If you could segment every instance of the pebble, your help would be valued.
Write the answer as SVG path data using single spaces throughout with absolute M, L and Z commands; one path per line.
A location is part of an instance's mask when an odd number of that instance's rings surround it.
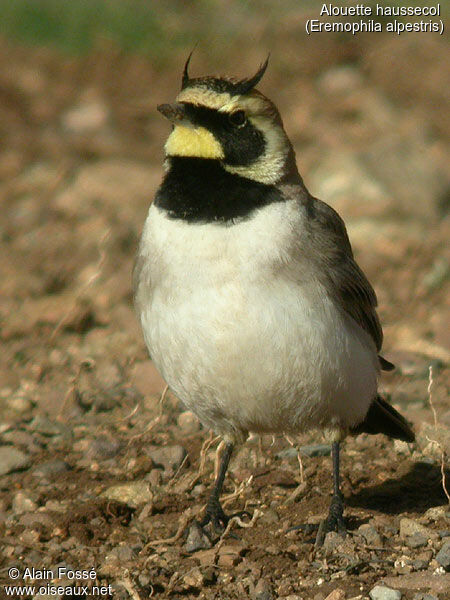
M 37 504 L 29 497 L 23 492 L 19 491 L 14 495 L 12 502 L 12 508 L 13 512 L 17 515 L 37 510 Z
M 314 457 L 329 456 L 331 453 L 331 444 L 313 444 L 311 445 L 305 445 L 299 447 L 299 451 L 303 456 Z
M 63 424 L 53 422 L 47 417 L 43 415 L 38 415 L 34 417 L 29 426 L 30 430 L 40 433 L 46 436 L 53 436 L 62 434 L 66 428 Z
M 261 522 L 269 524 L 273 524 L 279 522 L 280 518 L 278 514 L 274 509 L 269 508 L 264 511 L 264 512 L 260 519 Z
M 417 571 L 423 570 L 427 568 L 429 564 L 429 560 L 419 559 L 413 559 L 410 563 L 414 570 Z
M 265 579 L 261 578 L 255 587 L 252 597 L 253 600 L 274 600 L 274 595 L 272 587 L 269 582 Z
M 0 476 L 22 469 L 28 468 L 30 464 L 30 457 L 23 452 L 11 446 L 0 446 Z
M 340 588 L 336 588 L 324 599 L 327 600 L 345 600 L 346 594 L 344 590 Z
M 29 433 L 22 430 L 14 429 L 15 430 L 8 431 L 2 435 L 2 440 L 5 442 L 14 446 L 21 446 L 26 448 L 30 452 L 34 452 L 38 451 L 43 447 L 37 445 L 35 439 L 32 434 Z
M 155 465 L 161 465 L 166 471 L 171 470 L 176 471 L 181 465 L 187 454 L 185 448 L 180 445 L 173 445 L 175 446 L 159 447 L 154 447 L 149 450 L 148 454 L 153 461 Z
M 34 528 L 37 524 L 45 527 L 49 527 L 54 526 L 54 520 L 49 514 L 45 512 L 34 511 L 32 512 L 23 513 L 18 520 L 19 524 L 24 526 L 28 528 Z
M 185 585 L 191 588 L 200 589 L 204 587 L 205 579 L 202 573 L 198 567 L 195 567 L 187 572 L 185 576 L 183 577 L 183 581 Z
M 294 447 L 285 448 L 276 454 L 277 457 L 282 459 L 285 458 L 297 458 L 299 452 L 303 456 L 311 457 L 328 456 L 331 452 L 331 446 L 328 444 L 312 444 L 298 447 L 294 446 Z
M 336 532 L 331 531 L 326 534 L 325 539 L 322 546 L 323 550 L 327 553 L 333 552 L 339 545 L 343 543 L 344 539 L 343 536 Z
M 404 540 L 416 534 L 420 534 L 427 539 L 437 539 L 437 533 L 422 525 L 413 519 L 405 518 L 400 519 L 400 537 Z
M 447 511 L 448 511 L 448 506 L 435 506 L 437 507 L 432 507 L 427 510 L 423 515 L 425 519 L 432 521 L 436 521 L 440 519 L 445 519 Z
M 113 548 L 108 555 L 110 557 L 114 556 L 120 563 L 129 562 L 134 558 L 134 554 L 132 549 L 127 545 L 121 545 Z
M 446 571 L 450 571 L 450 540 L 445 542 L 436 556 L 437 561 Z
M 121 448 L 121 444 L 119 440 L 111 439 L 105 436 L 101 436 L 97 438 L 92 440 L 91 440 L 87 448 L 86 453 L 87 456 L 92 458 L 99 459 L 111 458 L 115 457 Z
M 24 396 L 22 392 L 19 392 L 9 397 L 6 404 L 8 408 L 15 412 L 20 414 L 28 412 L 33 407 L 33 403 L 31 401 L 28 397 Z
M 428 593 L 418 593 L 414 595 L 412 600 L 439 600 L 436 596 Z
M 102 492 L 101 496 L 109 500 L 113 500 L 124 503 L 132 508 L 136 508 L 141 505 L 153 501 L 153 494 L 149 488 L 148 482 L 144 481 L 135 481 L 133 482 L 115 485 L 108 488 Z
M 194 522 L 190 526 L 185 546 L 185 550 L 190 553 L 195 552 L 198 550 L 210 549 L 212 546 L 211 542 L 206 534 L 202 529 L 198 523 Z
M 40 464 L 35 468 L 33 470 L 32 475 L 38 477 L 47 477 L 66 472 L 72 469 L 71 468 L 70 465 L 64 461 L 59 459 L 52 460 L 46 461 Z
M 226 569 L 230 569 L 236 566 L 242 559 L 240 558 L 238 553 L 234 552 L 223 552 L 223 547 L 218 557 L 217 564 L 220 567 L 225 567 Z
M 406 538 L 405 542 L 407 546 L 413 549 L 422 547 L 427 545 L 427 540 L 428 542 L 427 536 L 423 535 L 421 532 L 416 532 L 412 535 L 407 537 Z
M 381 537 L 377 530 L 372 525 L 368 524 L 363 524 L 358 528 L 358 532 L 363 536 L 366 541 L 368 545 L 379 547 L 383 547 L 383 542 Z
M 369 593 L 371 600 L 401 600 L 402 596 L 401 592 L 385 586 L 381 585 L 376 585 Z
M 200 430 L 201 425 L 197 417 L 190 411 L 184 411 L 178 416 L 177 423 L 181 430 L 188 435 L 196 433 Z

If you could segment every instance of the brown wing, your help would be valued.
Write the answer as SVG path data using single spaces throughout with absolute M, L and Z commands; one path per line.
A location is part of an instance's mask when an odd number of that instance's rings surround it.
M 325 203 L 310 196 L 305 204 L 309 218 L 310 234 L 323 250 L 318 259 L 321 263 L 321 271 L 326 273 L 326 284 L 332 288 L 333 294 L 338 297 L 341 305 L 350 316 L 372 337 L 378 351 L 381 349 L 383 338 L 382 328 L 376 311 L 377 301 L 375 292 L 364 274 L 355 261 L 345 225 L 338 213 Z M 395 367 L 380 356 L 380 365 L 385 370 L 390 370 Z

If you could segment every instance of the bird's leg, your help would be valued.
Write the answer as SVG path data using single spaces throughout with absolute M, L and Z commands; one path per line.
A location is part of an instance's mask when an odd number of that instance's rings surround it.
M 332 442 L 333 487 L 333 494 L 329 510 L 328 517 L 320 524 L 316 539 L 315 546 L 319 548 L 323 544 L 326 534 L 331 531 L 335 531 L 341 534 L 345 534 L 346 532 L 345 522 L 343 516 L 343 510 L 344 506 L 343 501 L 343 497 L 340 491 L 339 457 L 340 445 L 338 441 Z
M 207 504 L 205 516 L 200 524 L 201 528 L 210 523 L 214 529 L 219 531 L 224 529 L 229 521 L 229 517 L 224 512 L 220 503 L 220 497 L 226 473 L 231 457 L 233 450 L 233 444 L 229 442 L 225 444 L 225 449 L 220 460 L 220 464 L 219 471 L 212 490 Z

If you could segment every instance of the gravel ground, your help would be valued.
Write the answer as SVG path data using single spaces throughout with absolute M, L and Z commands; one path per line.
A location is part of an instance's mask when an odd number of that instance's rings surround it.
M 0 57 L 0 190 L 2 211 L 0 217 L 0 341 L 0 597 L 12 582 L 7 569 L 20 568 L 19 582 L 37 586 L 17 598 L 68 598 L 76 582 L 75 595 L 137 600 L 148 598 L 288 600 L 444 600 L 450 597 L 450 474 L 445 461 L 450 449 L 448 286 L 448 131 L 445 89 L 445 41 L 417 35 L 397 39 L 380 37 L 362 47 L 330 37 L 326 45 L 308 41 L 297 67 L 288 69 L 284 61 L 295 47 L 295 24 L 289 22 L 261 89 L 278 103 L 295 146 L 300 168 L 311 191 L 337 208 L 346 221 L 357 257 L 377 290 L 385 336 L 385 357 L 397 364 L 396 371 L 383 375 L 382 392 L 415 424 L 417 443 L 412 445 L 364 435 L 348 440 L 343 450 L 342 471 L 349 536 L 328 535 L 323 548 L 315 552 L 313 527 L 326 513 L 331 491 L 330 449 L 318 432 L 291 439 L 253 438 L 233 457 L 223 496 L 228 511 L 248 510 L 252 518 L 233 525 L 214 545 L 197 527 L 213 479 L 217 440 L 169 393 L 148 357 L 133 311 L 130 280 L 134 254 L 145 215 L 162 173 L 162 147 L 168 127 L 155 111 L 155 104 L 173 99 L 178 89 L 182 57 L 166 72 L 158 73 L 149 60 L 102 47 L 84 58 L 65 58 L 48 50 L 27 49 L 2 42 Z M 245 61 L 233 50 L 223 70 L 243 76 L 259 62 L 254 50 Z M 192 67 L 198 74 L 212 68 L 200 49 Z M 65 587 L 58 596 L 38 589 L 49 584 Z M 72 569 L 92 571 L 92 577 L 70 578 Z

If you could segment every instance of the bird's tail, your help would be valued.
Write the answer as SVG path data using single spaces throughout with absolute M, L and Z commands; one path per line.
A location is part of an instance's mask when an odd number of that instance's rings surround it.
M 381 433 L 395 439 L 399 439 L 408 442 L 415 442 L 415 435 L 406 419 L 385 400 L 378 395 L 370 406 L 365 419 L 359 424 L 351 429 L 351 433 L 355 435 L 362 433 L 376 434 Z

